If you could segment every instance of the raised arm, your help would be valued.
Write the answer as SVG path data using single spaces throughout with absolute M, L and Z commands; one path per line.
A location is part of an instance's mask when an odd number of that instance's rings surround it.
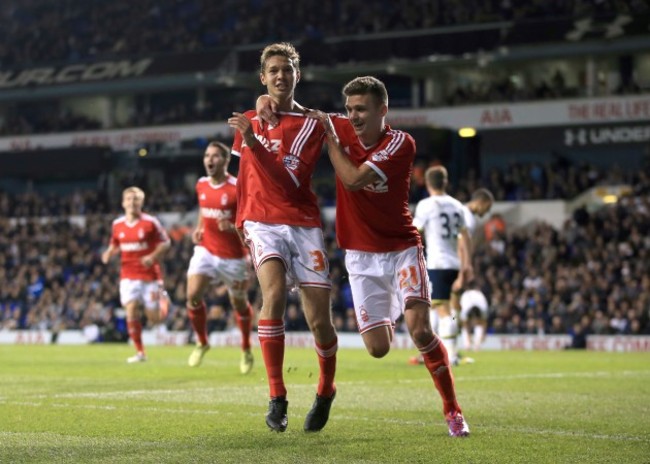
M 380 180 L 379 174 L 366 164 L 355 166 L 344 151 L 329 115 L 320 111 L 310 111 L 308 115 L 317 119 L 324 125 L 326 132 L 326 138 L 330 159 L 337 175 L 345 188 L 351 191 L 356 191 L 361 189 L 368 185 Z
M 472 280 L 474 276 L 472 260 L 472 246 L 471 237 L 467 229 L 468 228 L 463 228 L 459 234 L 458 245 L 458 253 L 460 260 L 460 268 L 459 277 L 461 280 L 461 286 L 464 286 L 468 282 Z
M 259 164 L 272 182 L 279 183 L 282 188 L 288 191 L 293 191 L 297 189 L 300 184 L 297 178 L 288 171 L 282 162 L 257 139 L 253 131 L 251 122 L 243 113 L 233 112 L 233 116 L 228 119 L 228 124 L 240 133 L 246 145 L 251 149 L 255 162 Z

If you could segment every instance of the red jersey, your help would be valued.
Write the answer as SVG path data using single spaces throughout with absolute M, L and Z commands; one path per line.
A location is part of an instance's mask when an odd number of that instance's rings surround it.
M 366 148 L 360 140 L 346 117 L 334 116 L 332 118 L 341 145 L 356 167 L 366 163 L 379 175 L 380 179 L 358 191 L 347 191 L 337 176 L 336 227 L 337 240 L 340 248 L 370 252 L 387 252 L 398 251 L 420 244 L 420 235 L 413 224 L 408 202 L 412 167 L 416 152 L 415 141 L 408 133 L 392 129 L 386 124 L 384 134 L 375 145 Z
M 298 113 L 278 113 L 279 124 L 271 128 L 267 123 L 262 130 L 255 111 L 251 111 L 245 113 L 252 123 L 254 133 L 260 143 L 255 144 L 255 151 L 246 146 L 239 131 L 235 133 L 232 153 L 241 157 L 240 161 L 237 186 L 237 227 L 241 228 L 245 220 L 267 223 L 309 227 L 321 227 L 320 212 L 316 197 L 311 188 L 311 178 L 321 153 L 324 136 L 324 129 L 321 122 Z
M 121 253 L 121 269 L 120 278 L 149 281 L 160 280 L 163 276 L 158 262 L 147 268 L 140 262 L 141 258 L 151 253 L 161 243 L 165 243 L 169 241 L 168 235 L 157 219 L 150 215 L 144 213 L 132 223 L 128 223 L 125 215 L 113 221 L 112 228 L 111 245 L 120 249 Z
M 223 231 L 219 230 L 219 220 L 226 219 L 235 223 L 237 203 L 236 198 L 236 189 L 237 179 L 228 174 L 225 181 L 217 185 L 213 185 L 209 177 L 201 177 L 196 184 L 196 190 L 204 232 L 200 245 L 204 247 L 213 255 L 228 259 L 245 257 L 245 251 L 240 239 L 234 230 Z

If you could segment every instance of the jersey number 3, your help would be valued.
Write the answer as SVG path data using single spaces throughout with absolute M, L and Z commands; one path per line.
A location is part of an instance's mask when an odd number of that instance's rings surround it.
M 449 215 L 445 213 L 440 213 L 440 217 L 442 221 L 442 225 L 441 226 L 443 230 L 442 235 L 442 239 L 449 239 L 452 235 L 457 236 L 460 231 L 460 224 L 461 218 L 459 213 L 453 213 L 453 219 L 454 225 L 451 224 L 452 221 Z
M 312 258 L 313 264 L 313 270 L 319 272 L 326 270 L 327 266 L 323 252 L 319 250 L 315 250 L 308 252 Z

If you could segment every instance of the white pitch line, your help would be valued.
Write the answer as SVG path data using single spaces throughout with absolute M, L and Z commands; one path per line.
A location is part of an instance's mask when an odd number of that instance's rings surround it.
M 512 427 L 493 425 L 479 425 L 473 424 L 473 430 L 521 433 L 535 435 L 548 435 L 574 437 L 603 440 L 620 441 L 650 442 L 650 437 L 596 434 L 579 431 L 542 429 L 530 427 Z M 53 403 L 46 406 L 69 409 L 85 409 L 119 411 L 124 410 L 134 410 L 159 414 L 182 414 L 220 416 L 234 416 L 261 417 L 264 412 L 233 412 L 199 409 L 194 410 L 182 409 L 147 407 L 134 407 L 130 405 L 125 407 L 90 405 L 82 405 L 62 403 Z M 429 427 L 445 427 L 441 417 L 440 424 L 427 421 L 421 421 L 397 419 L 342 415 L 335 414 L 334 419 L 355 422 L 370 422 L 374 423 L 381 422 L 406 426 Z M 0 404 L 40 407 L 46 405 L 36 402 L 20 402 L 0 401 Z
M 614 378 L 622 375 L 630 377 L 650 377 L 650 371 L 623 371 L 617 372 L 599 371 L 597 372 L 561 372 L 549 373 L 527 374 L 499 375 L 475 376 L 460 376 L 454 373 L 454 380 L 463 382 L 482 381 L 501 380 L 499 381 L 545 378 L 553 379 L 574 378 L 595 378 L 610 377 Z M 413 384 L 431 381 L 430 377 L 424 376 L 419 379 L 403 379 L 381 380 L 371 382 L 359 381 L 339 382 L 337 379 L 337 384 L 346 385 L 366 385 L 370 384 L 374 385 L 383 383 L 398 384 Z
M 138 397 L 165 396 L 176 396 L 180 394 L 211 394 L 218 393 L 222 394 L 230 392 L 234 394 L 242 392 L 242 387 L 238 385 L 205 388 L 140 390 L 129 390 L 102 392 L 81 392 L 46 395 L 40 394 L 31 396 L 32 399 L 62 398 L 125 399 Z M 456 382 L 472 382 L 520 380 L 531 379 L 600 378 L 609 377 L 613 378 L 622 376 L 631 377 L 650 377 L 650 371 L 623 371 L 617 372 L 598 371 L 594 372 L 563 372 L 528 374 L 473 376 L 454 376 Z M 418 379 L 392 379 L 368 381 L 337 381 L 338 386 L 369 386 L 381 384 L 411 384 L 428 383 L 432 381 L 428 375 Z M 268 386 L 262 385 L 256 386 L 246 386 L 246 392 L 254 392 L 262 394 L 266 392 Z M 312 389 L 313 385 L 303 384 L 294 384 L 289 382 L 291 389 Z M 0 397 L 1 400 L 7 397 Z

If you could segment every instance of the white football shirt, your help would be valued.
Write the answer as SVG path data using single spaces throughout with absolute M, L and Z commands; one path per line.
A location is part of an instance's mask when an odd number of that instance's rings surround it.
M 480 290 L 474 289 L 464 291 L 460 299 L 461 313 L 460 317 L 462 321 L 466 321 L 468 317 L 470 310 L 475 307 L 479 308 L 483 318 L 486 319 L 488 315 L 488 303 L 486 297 Z
M 471 238 L 473 236 L 477 228 L 478 222 L 475 216 L 472 212 L 467 205 L 462 205 L 463 212 L 465 223 L 465 225 Z
M 426 242 L 427 264 L 428 269 L 460 269 L 460 261 L 457 248 L 459 233 L 466 228 L 462 203 L 447 194 L 431 196 L 419 202 L 416 207 L 413 223 L 418 229 L 424 231 L 424 237 Z

